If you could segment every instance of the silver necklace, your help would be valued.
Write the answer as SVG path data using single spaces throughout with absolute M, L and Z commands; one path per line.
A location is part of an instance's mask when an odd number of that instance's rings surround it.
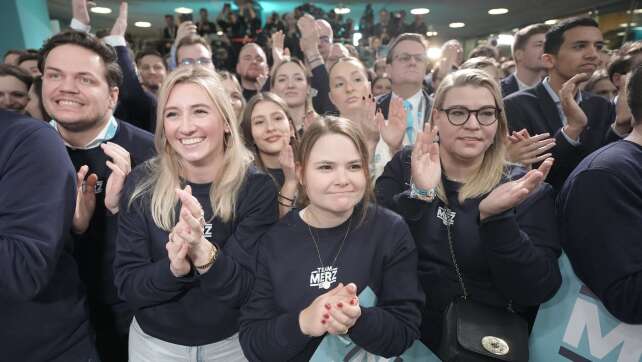
M 348 226 L 345 234 L 342 240 L 338 251 L 330 265 L 324 265 L 320 252 L 317 239 L 316 240 L 309 224 L 306 223 L 311 238 L 315 247 L 320 265 L 321 266 L 311 271 L 310 275 L 310 286 L 312 287 L 316 286 L 320 289 L 329 289 L 336 281 L 336 277 L 338 272 L 338 268 L 335 264 L 341 252 L 351 228 L 352 216 L 350 216 Z

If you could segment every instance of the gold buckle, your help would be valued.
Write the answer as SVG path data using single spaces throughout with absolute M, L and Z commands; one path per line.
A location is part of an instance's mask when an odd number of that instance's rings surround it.
M 481 343 L 484 349 L 490 353 L 501 356 L 508 354 L 509 350 L 509 346 L 507 342 L 500 338 L 492 336 L 486 336 L 482 338 Z

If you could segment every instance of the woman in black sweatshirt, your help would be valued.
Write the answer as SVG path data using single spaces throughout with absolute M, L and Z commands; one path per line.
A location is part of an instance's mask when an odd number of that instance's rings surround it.
M 357 345 L 374 354 L 388 357 L 402 354 L 419 336 L 420 310 L 424 298 L 417 277 L 417 253 L 408 228 L 399 215 L 368 203 L 371 188 L 369 180 L 367 147 L 359 130 L 348 120 L 331 117 L 324 117 L 305 131 L 297 157 L 297 174 L 301 187 L 300 196 L 307 205 L 304 209 L 291 211 L 265 235 L 260 247 L 255 285 L 250 299 L 242 311 L 240 338 L 246 357 L 252 361 L 308 361 L 326 334 L 347 334 Z M 374 307 L 360 306 L 357 295 L 369 287 L 378 298 Z
M 186 360 L 196 355 L 209 360 L 233 361 L 243 359 L 237 336 L 240 307 L 247 299 L 253 283 L 257 240 L 277 218 L 275 186 L 269 176 L 258 172 L 251 165 L 251 155 L 244 147 L 236 124 L 231 121 L 234 111 L 219 78 L 213 71 L 200 67 L 182 67 L 167 77 L 159 95 L 159 112 L 155 140 L 158 156 L 135 169 L 130 175 L 123 191 L 115 265 L 116 284 L 120 295 L 136 312 L 130 330 L 129 353 L 130 361 Z
M 443 80 L 436 94 L 430 125 L 419 137 L 414 147 L 402 150 L 388 164 L 376 184 L 377 201 L 401 214 L 409 225 L 419 252 L 419 276 L 426 295 L 426 307 L 423 312 L 422 341 L 436 352 L 442 338 L 442 314 L 450 302 L 464 295 L 451 255 L 448 227 L 452 229 L 451 239 L 455 257 L 469 298 L 476 302 L 503 308 L 511 304 L 513 309 L 528 320 L 533 317 L 538 305 L 552 297 L 560 286 L 561 278 L 557 261 L 560 249 L 554 213 L 554 202 L 550 186 L 542 183 L 554 160 L 548 158 L 539 169 L 528 171 L 506 163 L 504 141 L 507 134 L 507 122 L 503 112 L 501 94 L 496 82 L 485 73 L 478 70 L 463 70 L 451 74 Z
M 299 137 L 287 105 L 282 98 L 272 92 L 260 92 L 251 98 L 245 108 L 240 125 L 247 148 L 253 151 L 255 164 L 259 169 L 272 175 L 279 190 L 278 199 L 279 215 L 283 216 L 289 212 L 295 204 L 297 187 L 298 183 L 295 176 L 294 155 Z

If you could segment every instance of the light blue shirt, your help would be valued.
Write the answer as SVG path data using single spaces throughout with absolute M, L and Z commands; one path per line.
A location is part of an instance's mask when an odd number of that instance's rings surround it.
M 101 144 L 110 140 L 114 137 L 118 128 L 118 123 L 112 115 L 107 123 L 104 128 L 100 131 L 98 135 L 86 145 L 82 147 L 77 147 L 70 145 L 63 139 L 66 146 L 75 149 L 85 149 L 83 150 L 91 149 L 97 147 Z M 54 120 L 52 120 L 48 123 L 59 133 L 57 122 Z

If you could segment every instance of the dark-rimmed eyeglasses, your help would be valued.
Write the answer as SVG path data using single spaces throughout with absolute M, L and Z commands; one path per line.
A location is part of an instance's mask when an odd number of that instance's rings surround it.
M 477 120 L 480 125 L 487 126 L 491 125 L 497 121 L 500 110 L 495 107 L 489 106 L 474 110 L 459 106 L 455 106 L 444 109 L 439 109 L 446 114 L 448 121 L 455 126 L 463 126 L 469 119 L 471 114 L 475 114 Z
M 194 59 L 192 58 L 187 58 L 183 59 L 180 63 L 182 65 L 194 65 L 192 64 L 201 65 L 208 65 L 212 63 L 212 60 L 208 58 L 204 57 Z

